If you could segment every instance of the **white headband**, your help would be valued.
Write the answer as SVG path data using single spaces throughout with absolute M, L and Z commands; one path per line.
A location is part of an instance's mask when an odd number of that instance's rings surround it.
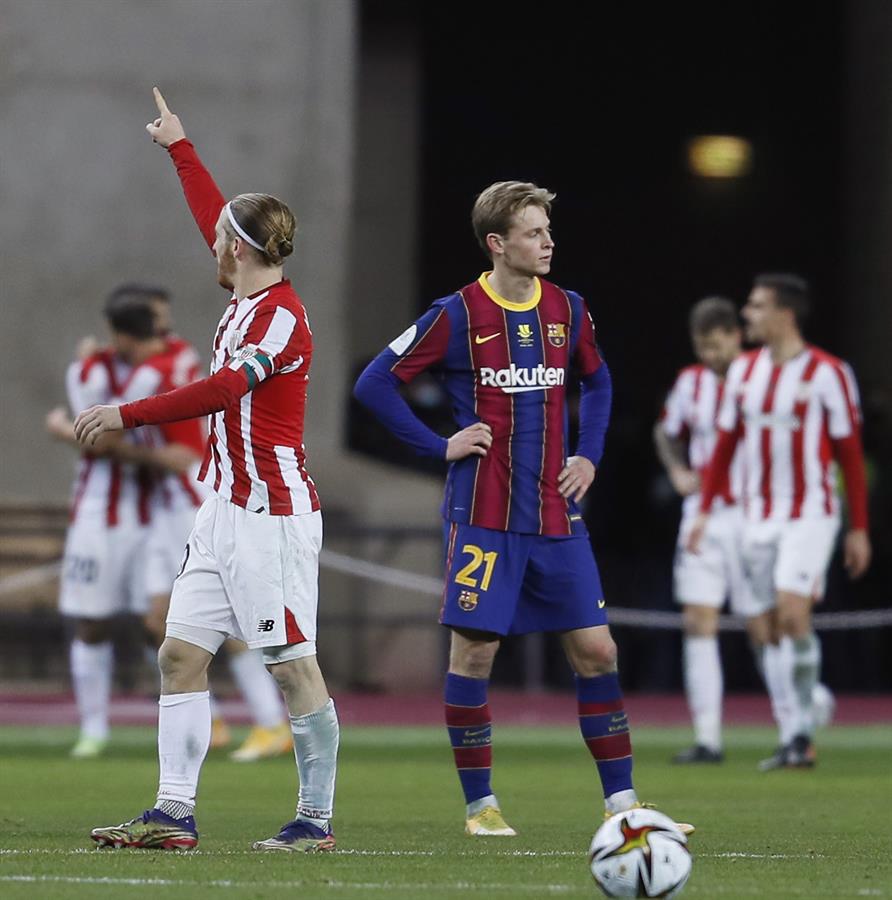
M 240 237 L 253 247 L 262 253 L 266 253 L 266 249 L 248 235 L 242 227 L 238 223 L 231 208 L 231 202 L 227 202 L 224 208 L 231 224 L 234 229 Z

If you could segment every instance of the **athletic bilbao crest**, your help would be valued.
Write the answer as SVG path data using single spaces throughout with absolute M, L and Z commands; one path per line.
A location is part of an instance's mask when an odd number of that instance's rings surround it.
M 235 328 L 229 337 L 227 343 L 227 350 L 230 357 L 235 355 L 242 341 L 242 334 Z
M 547 340 L 555 347 L 563 347 L 566 341 L 566 327 L 565 323 L 547 323 Z
M 474 610 L 478 603 L 478 593 L 471 591 L 463 590 L 458 597 L 458 603 L 461 609 L 469 612 Z
M 518 326 L 517 335 L 520 347 L 529 347 L 533 346 L 534 338 L 532 326 L 528 324 L 522 324 Z

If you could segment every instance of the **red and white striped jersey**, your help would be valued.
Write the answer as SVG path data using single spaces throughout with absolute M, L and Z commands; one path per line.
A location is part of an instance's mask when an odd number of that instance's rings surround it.
M 834 442 L 859 435 L 861 420 L 858 391 L 853 372 L 845 362 L 809 344 L 799 355 L 780 365 L 775 365 L 767 348 L 745 354 L 732 364 L 718 421 L 720 429 L 741 434 L 744 456 L 745 478 L 744 503 L 749 519 L 782 519 L 836 516 L 839 512 Z
M 179 338 L 168 339 L 166 350 L 139 365 L 133 370 L 123 386 L 116 401 L 124 403 L 164 393 L 198 380 L 200 359 L 192 345 Z M 198 479 L 200 466 L 197 460 L 189 472 L 178 474 L 171 473 L 156 477 L 153 504 L 174 512 L 197 508 L 211 491 Z M 197 457 L 201 458 L 206 447 L 207 431 L 203 418 L 194 418 L 176 422 L 144 426 L 138 430 L 143 434 L 143 441 L 152 447 L 170 444 L 181 444 L 195 451 Z
M 148 524 L 151 516 L 152 475 L 146 469 L 105 457 L 94 456 L 86 451 L 79 459 L 72 497 L 70 516 L 72 522 L 82 516 L 103 516 L 107 527 L 115 527 L 121 524 Z M 94 353 L 85 359 L 71 363 L 66 373 L 66 387 L 70 409 L 74 416 L 93 405 L 112 403 L 131 374 L 131 367 L 109 349 L 105 348 Z M 144 441 L 144 432 L 138 430 L 125 434 L 124 440 L 136 443 Z
M 211 416 L 210 438 L 199 478 L 228 500 L 249 510 L 277 515 L 305 514 L 321 508 L 315 486 L 307 471 L 303 435 L 308 376 L 312 353 L 312 336 L 306 311 L 287 280 L 239 301 L 234 297 L 221 318 L 214 340 L 211 375 L 227 368 L 244 374 L 248 389 L 241 397 Z
M 307 389 L 312 351 L 312 336 L 304 306 L 287 279 L 239 300 L 233 297 L 223 314 L 215 334 L 209 378 L 155 398 L 127 405 L 122 411 L 125 427 L 190 418 L 211 412 L 210 434 L 199 478 L 223 497 L 250 511 L 279 515 L 305 514 L 320 509 L 316 488 L 306 469 L 303 436 Z M 177 169 L 190 208 L 209 247 L 214 245 L 216 220 L 226 203 L 222 194 L 188 140 L 182 139 L 167 148 Z
M 678 374 L 665 402 L 661 416 L 661 426 L 669 438 L 688 440 L 688 465 L 702 477 L 713 453 L 717 439 L 717 417 L 724 397 L 725 381 L 712 370 L 700 363 L 683 368 Z M 718 496 L 728 505 L 739 503 L 743 494 L 743 454 L 739 447 L 733 460 L 729 475 Z M 695 515 L 700 505 L 700 493 L 685 497 L 683 504 L 683 516 Z

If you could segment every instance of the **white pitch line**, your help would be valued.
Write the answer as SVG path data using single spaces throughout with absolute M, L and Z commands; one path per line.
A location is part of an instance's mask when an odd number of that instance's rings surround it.
M 585 850 L 564 850 L 538 851 L 534 850 L 482 851 L 385 850 L 337 849 L 334 856 L 379 857 L 410 857 L 517 858 L 585 858 Z M 791 854 L 779 853 L 724 852 L 712 853 L 694 853 L 696 857 L 708 859 L 801 860 L 828 859 L 824 853 Z M 0 856 L 89 856 L 100 857 L 107 856 L 109 851 L 82 848 L 68 849 L 35 848 L 31 849 L 0 849 Z M 212 851 L 196 849 L 177 854 L 179 856 L 204 856 L 213 857 L 234 856 L 257 857 L 256 851 L 248 850 L 241 851 L 227 850 Z M 137 850 L 139 854 L 150 854 L 156 852 Z
M 0 882 L 13 883 L 48 883 L 178 887 L 209 886 L 221 888 L 266 887 L 275 889 L 312 887 L 315 891 L 324 888 L 400 891 L 452 890 L 464 892 L 478 888 L 477 884 L 468 882 L 444 883 L 347 882 L 327 879 L 323 882 L 307 881 L 249 881 L 215 880 L 207 881 L 148 878 L 142 879 L 132 878 L 60 876 L 9 875 L 0 877 Z M 575 890 L 575 886 L 563 884 L 512 884 L 487 882 L 486 889 L 536 893 L 564 893 Z

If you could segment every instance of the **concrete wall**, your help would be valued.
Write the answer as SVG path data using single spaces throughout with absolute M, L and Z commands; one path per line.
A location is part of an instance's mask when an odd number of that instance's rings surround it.
M 204 354 L 227 295 L 215 286 L 212 261 L 187 211 L 171 163 L 145 133 L 143 124 L 155 115 L 150 87 L 159 84 L 225 194 L 263 190 L 286 198 L 298 215 L 301 236 L 286 270 L 306 302 L 320 351 L 314 360 L 308 428 L 311 455 L 323 457 L 340 444 L 341 399 L 346 389 L 344 305 L 352 198 L 356 10 L 353 0 L 191 0 L 184 2 L 108 0 L 0 1 L 0 250 L 4 281 L 0 351 L 4 458 L 0 474 L 0 501 L 56 501 L 68 494 L 70 454 L 44 439 L 43 412 L 63 400 L 63 373 L 80 334 L 102 331 L 99 313 L 104 295 L 120 280 L 143 279 L 167 283 L 174 291 L 177 326 Z

